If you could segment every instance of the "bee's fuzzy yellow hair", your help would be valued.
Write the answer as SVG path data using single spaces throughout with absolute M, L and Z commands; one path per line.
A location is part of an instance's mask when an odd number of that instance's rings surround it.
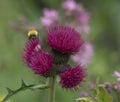
M 39 33 L 35 30 L 32 30 L 28 31 L 28 36 L 35 35 L 37 36 L 38 34 Z

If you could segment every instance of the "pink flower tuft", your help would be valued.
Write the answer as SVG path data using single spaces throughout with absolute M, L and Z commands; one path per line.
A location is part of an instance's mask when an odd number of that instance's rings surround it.
M 90 14 L 87 12 L 85 10 L 83 6 L 78 4 L 76 13 L 75 17 L 76 15 L 76 20 L 78 24 L 77 30 L 81 33 L 83 33 L 88 34 L 90 31 L 89 23 L 90 19 Z
M 77 7 L 77 3 L 73 0 L 65 0 L 67 1 L 63 2 L 62 7 L 63 9 L 69 12 L 74 11 L 75 11 Z
M 63 88 L 70 89 L 75 89 L 79 87 L 82 82 L 84 82 L 84 77 L 85 79 L 86 75 L 85 69 L 84 69 L 79 66 L 78 66 L 74 68 L 71 68 L 60 74 L 60 80 L 61 78 L 60 83 Z
M 92 43 L 87 42 L 86 41 L 82 47 L 80 52 L 72 56 L 72 60 L 77 63 L 84 67 L 87 67 L 89 64 L 91 60 L 91 58 L 94 54 L 94 50 L 92 45 L 90 44 Z
M 113 73 L 113 76 L 116 76 L 118 81 L 120 81 L 120 72 L 116 71 Z
M 54 21 L 46 17 L 41 17 L 41 20 L 40 18 L 42 26 L 47 27 L 52 26 L 50 25 L 54 24 Z
M 48 74 L 52 69 L 53 64 L 53 60 L 51 55 L 47 53 L 43 52 L 40 52 L 38 53 L 31 58 L 31 59 L 30 67 L 33 71 L 34 72 L 37 74 L 44 75 Z
M 35 55 L 35 53 L 40 51 L 41 49 L 41 47 L 39 39 L 34 39 L 36 40 L 30 40 L 27 42 L 26 43 L 24 48 L 23 57 L 22 55 L 23 59 L 23 62 L 29 66 L 30 66 L 31 58 L 31 57 Z
M 80 12 L 77 18 L 77 21 L 81 24 L 83 25 L 88 24 L 90 17 L 88 13 L 84 11 L 82 12 Z
M 120 77 L 120 73 L 117 71 L 116 70 L 113 74 L 113 76 Z
M 59 21 L 58 18 L 59 20 L 58 14 L 56 10 L 51 10 L 46 8 L 46 9 L 43 10 L 43 15 L 40 19 L 41 25 L 45 27 L 48 27 L 52 25 L 57 23 Z
M 80 34 L 74 29 L 68 26 L 54 26 L 56 27 L 52 27 L 48 32 L 47 37 L 47 42 L 54 50 L 59 51 L 63 53 L 74 53 L 79 51 L 83 43 L 83 39 L 82 41 Z
M 45 17 L 50 18 L 54 20 L 58 20 L 58 12 L 56 10 L 52 10 L 45 8 L 44 10 L 43 8 L 43 13 Z

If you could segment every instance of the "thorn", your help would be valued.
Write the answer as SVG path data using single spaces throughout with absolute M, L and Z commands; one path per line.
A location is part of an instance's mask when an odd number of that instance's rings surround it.
M 23 87 L 27 86 L 23 80 L 22 81 L 21 87 Z
M 12 93 L 14 91 L 9 88 L 6 88 L 8 92 L 8 93 Z

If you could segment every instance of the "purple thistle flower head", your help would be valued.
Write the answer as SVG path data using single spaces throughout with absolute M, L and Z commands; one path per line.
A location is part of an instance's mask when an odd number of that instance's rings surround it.
M 30 40 L 27 42 L 26 43 L 24 48 L 23 57 L 22 55 L 23 61 L 23 62 L 29 66 L 30 66 L 31 61 L 31 57 L 35 55 L 35 53 L 39 52 L 40 50 L 41 52 L 41 45 L 39 39 L 34 39 L 36 40 Z
M 53 49 L 62 53 L 68 53 L 72 54 L 70 53 L 75 53 L 79 51 L 83 43 L 83 39 L 82 41 L 80 34 L 74 29 L 68 26 L 54 26 L 56 27 L 52 27 L 48 32 L 47 37 L 47 42 Z
M 23 58 L 24 63 L 27 64 L 28 68 L 29 66 L 31 70 L 32 69 L 33 72 L 37 74 L 43 75 L 43 76 L 49 73 L 52 69 L 53 63 L 53 59 L 51 55 L 42 51 L 41 48 L 39 39 L 35 39 L 33 40 L 29 40 L 26 44 L 24 49 Z
M 33 72 L 37 73 L 35 74 L 43 75 L 43 76 L 48 74 L 52 69 L 53 65 L 53 61 L 52 56 L 48 53 L 42 52 L 40 52 L 38 53 L 31 58 L 30 68 L 34 71 Z
M 85 79 L 86 75 L 85 69 L 84 69 L 79 66 L 78 66 L 74 68 L 71 68 L 60 74 L 60 80 L 61 78 L 60 83 L 63 88 L 70 89 L 75 89 L 79 88 L 80 85 L 83 81 L 84 83 L 84 77 Z

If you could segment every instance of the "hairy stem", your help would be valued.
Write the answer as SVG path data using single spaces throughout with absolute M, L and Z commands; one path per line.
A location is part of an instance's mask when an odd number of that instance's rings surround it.
M 50 87 L 49 90 L 49 97 L 48 102 L 55 102 L 55 88 L 56 76 L 52 76 L 54 77 L 50 77 L 49 82 Z

